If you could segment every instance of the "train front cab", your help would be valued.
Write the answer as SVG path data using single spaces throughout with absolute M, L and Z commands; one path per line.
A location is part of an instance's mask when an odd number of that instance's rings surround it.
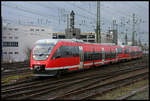
M 33 53 L 31 56 L 31 68 L 33 71 L 36 77 L 37 76 L 53 76 L 63 72 L 81 69 L 83 68 L 83 65 L 84 55 L 82 46 L 77 45 L 77 43 L 73 42 L 66 42 L 60 41 L 62 42 L 57 43 L 51 52 L 48 58 L 44 60 L 41 60 L 41 61 L 33 59 Z M 41 67 L 45 69 L 40 69 L 38 68 L 42 68 Z
M 53 42 L 49 42 L 49 40 L 41 40 L 43 41 L 39 40 L 41 41 L 36 42 L 32 49 L 31 53 L 30 68 L 33 72 L 34 76 L 48 76 L 52 74 L 56 74 L 58 72 L 55 70 L 48 71 L 49 63 L 51 62 L 50 60 L 54 52 L 58 45 L 57 45 Z

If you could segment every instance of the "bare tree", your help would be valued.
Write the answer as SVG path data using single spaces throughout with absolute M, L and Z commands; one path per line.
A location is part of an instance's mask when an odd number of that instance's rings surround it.
M 26 48 L 25 48 L 26 60 L 24 61 L 29 62 L 30 62 L 31 50 L 32 49 L 28 47 Z

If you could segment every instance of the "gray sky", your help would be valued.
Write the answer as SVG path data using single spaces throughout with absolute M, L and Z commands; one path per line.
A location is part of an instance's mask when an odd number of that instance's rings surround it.
M 96 27 L 97 7 L 97 2 L 95 1 L 49 1 L 51 2 L 46 1 L 42 2 L 43 1 L 35 1 L 37 2 L 29 1 L 20 1 L 22 2 L 15 1 L 11 2 L 9 1 L 5 2 L 3 1 L 1 6 L 2 10 L 2 17 L 4 21 L 13 24 L 31 25 L 38 26 L 47 26 L 51 28 L 54 32 L 64 32 L 64 30 L 67 26 L 67 14 L 71 14 L 70 13 L 73 9 L 75 13 L 75 27 L 79 27 L 81 28 L 81 32 L 93 32 Z M 137 21 L 136 28 L 137 35 L 137 39 L 141 38 L 141 39 L 144 43 L 149 40 L 149 15 L 149 6 L 148 2 L 144 1 L 126 1 L 101 1 L 100 4 L 101 27 L 103 32 L 108 30 L 109 27 L 112 26 L 112 19 L 116 19 L 119 26 L 119 31 L 120 33 L 128 29 L 129 37 L 130 38 L 131 38 L 132 28 L 132 14 L 135 13 Z M 121 27 L 121 19 L 126 19 L 122 21 L 128 22 L 130 22 L 125 24 L 125 28 Z M 124 35 L 120 34 L 119 33 L 119 38 L 124 38 Z

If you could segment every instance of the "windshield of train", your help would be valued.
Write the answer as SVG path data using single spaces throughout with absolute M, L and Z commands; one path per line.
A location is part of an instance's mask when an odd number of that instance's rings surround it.
M 54 44 L 48 44 L 42 43 L 44 44 L 36 44 L 34 48 L 33 49 L 33 54 L 32 52 L 33 56 L 33 59 L 36 60 L 44 60 L 48 58 L 54 46 Z

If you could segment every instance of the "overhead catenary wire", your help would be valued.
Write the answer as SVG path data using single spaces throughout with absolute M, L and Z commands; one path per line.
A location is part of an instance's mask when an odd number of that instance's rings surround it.
M 91 27 L 93 31 L 93 26 L 95 26 L 95 21 L 94 21 L 96 18 L 93 12 L 87 9 L 86 6 L 88 5 L 82 5 L 81 3 L 83 2 L 78 3 L 80 4 L 83 6 L 77 5 L 76 1 L 74 4 L 72 2 L 70 3 L 71 2 L 66 2 L 65 6 L 66 5 L 68 5 L 67 7 L 71 4 L 73 4 L 72 7 L 73 5 L 74 9 L 77 9 L 78 7 L 79 12 L 76 12 L 76 17 L 77 15 L 79 19 L 79 17 L 83 18 L 76 23 L 79 27 L 79 23 L 80 24 L 81 29 L 82 28 L 84 28 L 84 30 L 87 30 L 88 27 L 88 30 L 91 30 Z M 115 13 L 116 14 L 120 16 L 120 15 L 124 15 L 129 14 L 130 11 L 125 11 L 128 13 L 126 13 L 120 9 L 118 9 L 114 11 L 115 10 L 110 10 L 110 6 L 112 9 L 111 5 L 108 5 L 104 3 L 106 2 L 102 2 L 103 6 L 101 7 L 103 7 L 103 11 L 101 12 L 109 12 L 106 14 L 110 15 L 109 14 L 111 15 Z M 51 19 L 47 17 L 51 17 L 51 18 L 53 22 L 52 24 L 56 24 L 58 23 L 57 19 L 58 21 L 59 17 L 54 15 L 55 16 L 50 16 L 54 14 L 47 13 L 49 14 L 45 14 L 44 12 L 40 13 L 42 12 L 38 12 L 38 10 L 32 9 L 31 8 L 29 12 L 35 15 L 37 15 L 43 17 L 45 16 L 46 19 Z M 131 8 L 132 6 L 135 7 L 139 7 L 139 6 L 140 5 L 140 6 L 141 7 L 144 7 L 142 6 L 140 4 L 136 4 L 136 5 L 128 3 L 130 4 L 128 8 Z M 94 4 L 97 2 L 92 2 L 90 6 L 92 10 L 94 8 L 95 8 Z M 54 5 L 54 6 L 52 5 L 48 7 L 51 7 L 51 9 L 59 6 Z M 25 9 L 26 13 L 27 11 L 27 9 L 29 8 L 20 7 L 24 9 Z M 84 12 L 84 14 L 88 14 L 90 16 L 86 16 L 81 13 Z M 109 25 L 109 22 L 105 21 L 108 22 L 104 24 L 106 25 L 104 26 Z M 62 6 L 59 8 L 65 8 L 63 9 L 67 10 L 66 7 L 62 7 Z M 45 6 L 44 4 L 43 8 Z M 142 8 L 143 9 L 146 7 Z M 104 21 L 106 20 L 105 18 Z M 139 8 L 137 8 L 139 9 L 141 9 Z M 80 23 L 78 22 L 82 22 Z M 2 5 L 3 7 L 3 4 Z M 40 20 L 40 17 L 39 18 Z M 89 21 L 90 20 L 92 21 Z M 93 23 L 90 23 L 91 22 Z

